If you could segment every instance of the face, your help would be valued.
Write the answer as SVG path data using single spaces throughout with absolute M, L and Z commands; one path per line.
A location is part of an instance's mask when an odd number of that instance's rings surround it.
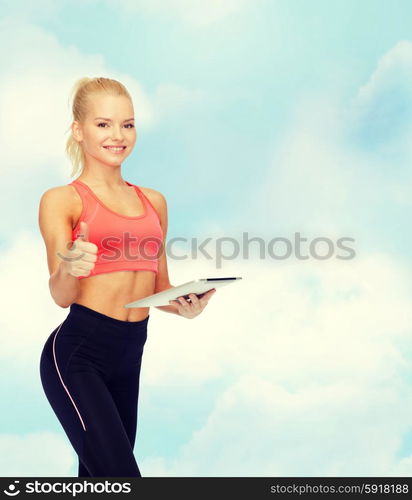
M 134 112 L 132 103 L 126 96 L 110 95 L 104 93 L 100 93 L 89 96 L 89 107 L 85 122 L 81 124 L 76 121 L 73 122 L 72 127 L 74 138 L 82 145 L 86 159 L 91 158 L 105 164 L 118 165 L 122 163 L 132 151 L 136 141 L 136 131 L 134 125 Z M 110 149 L 109 146 L 121 147 L 121 149 Z

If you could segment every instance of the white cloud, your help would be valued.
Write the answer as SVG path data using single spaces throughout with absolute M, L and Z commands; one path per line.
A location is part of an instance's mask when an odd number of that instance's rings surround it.
M 358 91 L 342 114 L 344 125 L 349 134 L 353 131 L 359 135 L 361 144 L 365 142 L 367 147 L 372 149 L 372 161 L 368 170 L 368 175 L 371 180 L 375 177 L 377 181 L 371 186 L 375 193 L 376 199 L 386 200 L 402 204 L 410 205 L 412 201 L 412 176 L 410 165 L 412 158 L 412 147 L 410 139 L 412 135 L 412 115 L 410 111 L 412 103 L 412 42 L 405 39 L 396 43 L 380 57 L 374 70 L 364 84 L 359 87 Z
M 43 242 L 39 237 L 34 238 L 32 233 L 20 231 L 8 249 L 0 253 L 0 272 L 2 276 L 3 293 L 2 298 L 2 317 L 0 323 L 2 348 L 0 352 L 3 359 L 13 359 L 17 366 L 26 365 L 37 361 L 39 345 L 64 318 L 68 311 L 56 306 L 50 295 L 48 284 L 49 273 L 47 267 L 47 259 L 46 250 Z
M 355 258 L 352 262 L 296 262 L 281 266 L 268 262 L 264 263 L 232 261 L 218 275 L 243 275 L 243 281 L 218 290 L 201 316 L 189 321 L 155 311 L 151 313 L 150 332 L 150 348 L 146 353 L 144 376 L 148 383 L 189 383 L 196 384 L 228 374 L 239 376 L 249 371 L 290 387 L 298 388 L 305 385 L 309 378 L 312 382 L 337 381 L 343 379 L 366 382 L 375 377 L 391 377 L 407 363 L 397 343 L 408 338 L 412 321 L 412 310 L 408 285 L 408 270 L 383 254 Z M 171 265 L 171 276 L 179 276 L 179 282 L 184 282 L 191 276 L 210 275 L 211 271 L 201 272 L 201 260 L 195 263 Z M 182 276 L 183 266 L 187 274 Z
M 279 138 L 273 152 L 264 182 L 260 189 L 251 191 L 249 200 L 244 201 L 251 207 L 249 221 L 253 217 L 255 231 L 273 232 L 277 236 L 287 236 L 286 231 L 299 231 L 303 237 L 325 236 L 334 239 L 343 236 L 357 237 L 352 232 L 358 220 L 354 213 L 360 209 L 369 196 L 373 197 L 377 182 L 372 178 L 368 178 L 368 159 L 355 154 L 342 144 L 341 109 L 334 99 L 327 96 L 308 96 L 295 103 L 293 115 Z
M 360 87 L 356 96 L 356 100 L 360 103 L 365 103 L 372 100 L 386 87 L 394 85 L 400 88 L 409 88 L 409 94 L 412 94 L 410 88 L 412 81 L 412 42 L 406 40 L 399 41 L 381 56 L 377 63 L 376 68 L 372 73 L 365 84 Z
M 65 437 L 51 432 L 37 432 L 33 433 L 18 435 L 14 434 L 0 434 L 0 468 L 3 477 L 11 477 L 15 476 L 20 477 L 65 477 L 73 475 L 73 467 L 77 468 L 77 458 L 70 445 Z
M 152 314 L 142 374 L 142 385 L 199 385 L 212 379 L 233 380 L 218 397 L 206 421 L 181 448 L 179 453 L 170 458 L 154 455 L 140 461 L 144 476 L 297 476 L 394 475 L 406 470 L 407 459 L 397 456 L 403 438 L 410 428 L 409 414 L 412 409 L 410 382 L 407 377 L 409 362 L 406 354 L 410 341 L 412 313 L 408 269 L 382 253 L 356 258 L 350 263 L 332 262 L 289 263 L 277 268 L 266 264 L 232 262 L 221 275 L 241 274 L 245 281 L 219 290 L 200 317 L 189 321 L 156 313 Z M 184 267 L 189 274 L 195 275 L 198 264 Z M 175 275 L 181 275 L 177 265 Z
M 354 94 L 353 98 L 348 98 L 333 89 L 327 94 L 311 90 L 297 97 L 290 105 L 289 116 L 282 129 L 274 138 L 269 167 L 251 165 L 251 168 L 267 169 L 261 186 L 243 195 L 246 209 L 240 218 L 236 212 L 231 223 L 231 230 L 243 230 L 246 225 L 254 227 L 255 235 L 291 236 L 295 231 L 310 239 L 321 235 L 335 240 L 343 235 L 355 238 L 358 245 L 374 235 L 377 239 L 387 237 L 386 226 L 399 224 L 400 234 L 402 226 L 394 213 L 400 203 L 410 206 L 412 198 L 412 174 L 409 165 L 412 158 L 412 123 L 410 111 L 412 102 L 411 82 L 412 78 L 412 42 L 402 40 L 384 53 L 372 73 Z
M 406 468 L 412 456 L 397 463 L 396 453 L 404 432 L 410 427 L 409 415 L 412 407 L 410 386 L 400 384 L 372 387 L 343 379 L 333 383 L 326 381 L 321 385 L 311 384 L 309 376 L 305 388 L 288 391 L 279 384 L 252 374 L 242 376 L 221 395 L 203 427 L 194 433 L 190 441 L 182 447 L 178 456 L 167 459 L 154 457 L 141 461 L 140 468 L 145 476 L 330 476 L 384 476 L 397 475 L 402 470 L 407 476 L 411 474 Z

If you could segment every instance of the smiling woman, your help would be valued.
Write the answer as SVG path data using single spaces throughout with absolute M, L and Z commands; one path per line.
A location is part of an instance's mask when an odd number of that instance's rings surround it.
M 167 228 L 167 205 L 164 196 L 157 190 L 132 184 L 121 177 L 121 164 L 133 151 L 136 140 L 132 99 L 125 87 L 118 81 L 106 78 L 82 78 L 74 86 L 73 119 L 66 149 L 73 166 L 72 176 L 80 175 L 67 185 L 49 189 L 41 197 L 39 209 L 39 225 L 46 246 L 49 271 L 49 288 L 56 305 L 71 309 L 65 320 L 51 332 L 43 348 L 40 361 L 40 376 L 45 393 L 79 458 L 79 477 L 96 476 L 104 477 L 141 476 L 133 451 L 136 436 L 140 367 L 147 334 L 150 307 L 126 309 L 125 304 L 172 287 L 169 279 L 165 248 Z M 199 298 L 191 294 L 190 302 L 181 297 L 177 303 L 157 308 L 190 319 L 202 313 L 214 291 L 212 290 Z

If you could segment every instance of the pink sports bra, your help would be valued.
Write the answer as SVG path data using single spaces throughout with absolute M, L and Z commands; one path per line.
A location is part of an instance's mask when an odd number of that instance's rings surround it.
M 158 215 L 152 204 L 139 187 L 126 181 L 129 186 L 133 186 L 143 205 L 144 211 L 142 215 L 134 217 L 121 215 L 113 211 L 103 204 L 90 188 L 80 180 L 75 180 L 68 184 L 73 185 L 81 197 L 83 206 L 80 216 L 72 232 L 72 241 L 76 240 L 80 232 L 80 221 L 88 222 L 89 230 L 89 241 L 97 245 L 98 249 L 95 265 L 89 275 L 77 277 L 81 279 L 104 273 L 125 270 L 146 270 L 158 272 L 158 262 L 163 241 L 163 233 Z

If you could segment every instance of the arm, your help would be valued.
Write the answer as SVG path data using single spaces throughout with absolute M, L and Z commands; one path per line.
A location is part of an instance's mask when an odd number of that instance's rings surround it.
M 61 307 L 66 308 L 77 299 L 80 289 L 78 278 L 68 273 L 67 262 L 58 255 L 67 255 L 68 243 L 71 242 L 71 234 L 72 228 L 70 212 L 70 199 L 66 193 L 65 188 L 58 187 L 49 189 L 42 195 L 39 206 L 39 227 L 46 246 L 48 266 L 50 275 L 49 282 L 49 287 L 51 295 L 56 304 Z

